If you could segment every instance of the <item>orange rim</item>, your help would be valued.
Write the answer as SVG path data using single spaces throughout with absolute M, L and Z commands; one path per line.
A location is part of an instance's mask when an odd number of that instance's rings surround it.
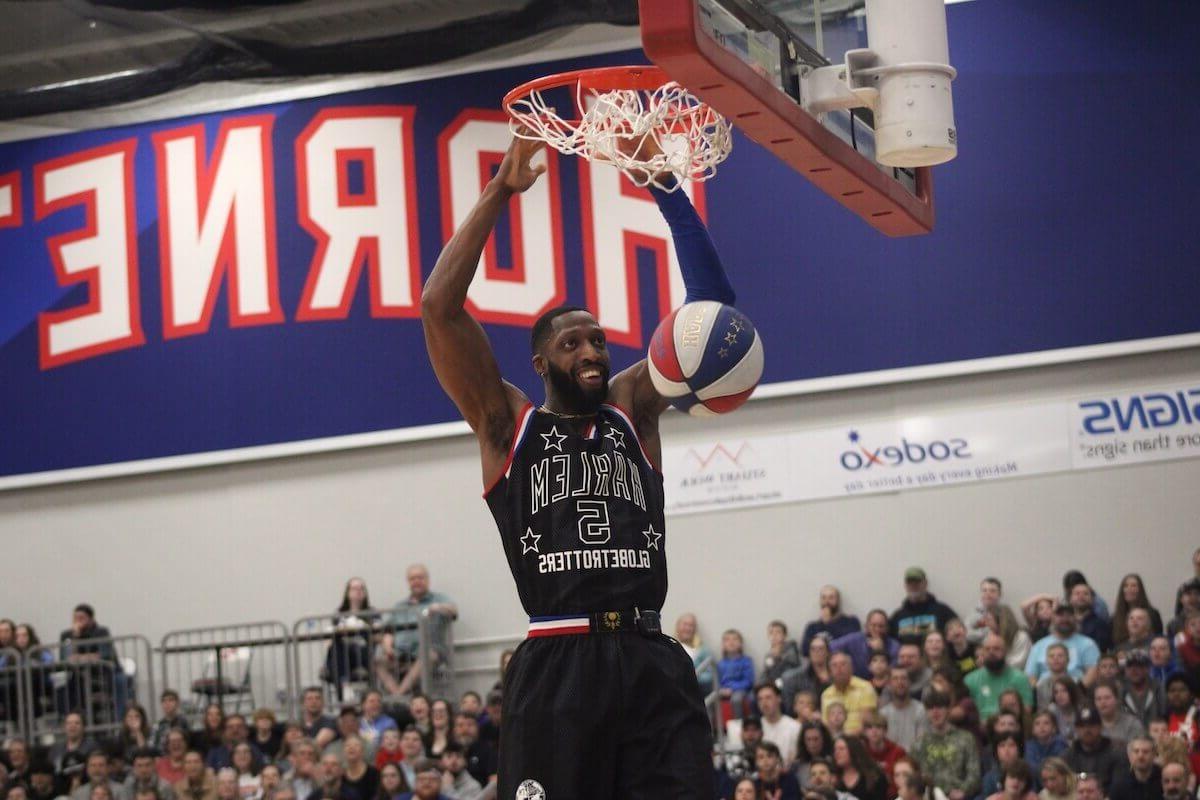
M 559 88 L 575 84 L 584 89 L 602 91 L 625 89 L 644 91 L 656 89 L 670 79 L 661 68 L 651 65 L 631 65 L 577 70 L 549 75 L 529 81 L 516 87 L 506 94 L 503 100 L 503 107 L 510 112 L 512 104 L 536 91 Z

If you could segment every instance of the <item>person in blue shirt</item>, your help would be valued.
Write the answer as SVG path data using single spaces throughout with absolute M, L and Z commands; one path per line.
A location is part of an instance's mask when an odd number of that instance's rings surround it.
M 1096 666 L 1100 656 L 1099 648 L 1093 640 L 1077 632 L 1074 611 L 1070 604 L 1060 603 L 1055 609 L 1050 634 L 1033 645 L 1024 671 L 1036 682 L 1046 670 L 1046 651 L 1054 643 L 1060 643 L 1067 648 L 1069 656 L 1067 671 L 1072 678 L 1080 680 Z
M 722 636 L 722 657 L 718 664 L 718 673 L 719 691 L 721 698 L 729 700 L 733 719 L 741 719 L 746 698 L 754 683 L 754 670 L 753 661 L 743 653 L 744 643 L 743 638 L 739 631 L 731 629 L 724 632 Z

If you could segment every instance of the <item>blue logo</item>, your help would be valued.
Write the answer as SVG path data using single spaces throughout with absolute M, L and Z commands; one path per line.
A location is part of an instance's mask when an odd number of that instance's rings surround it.
M 840 464 L 847 472 L 874 468 L 899 467 L 906 464 L 920 464 L 926 461 L 939 462 L 971 458 L 968 440 L 961 438 L 951 438 L 947 440 L 934 440 L 927 442 L 914 442 L 902 437 L 898 444 L 890 444 L 873 448 L 862 444 L 858 432 L 851 430 L 847 436 L 854 447 L 840 454 Z
M 1077 407 L 1084 413 L 1083 428 L 1087 434 L 1100 435 L 1127 432 L 1132 429 L 1148 430 L 1171 427 L 1180 424 L 1195 424 L 1200 418 L 1200 387 L 1167 393 L 1156 392 L 1080 402 Z

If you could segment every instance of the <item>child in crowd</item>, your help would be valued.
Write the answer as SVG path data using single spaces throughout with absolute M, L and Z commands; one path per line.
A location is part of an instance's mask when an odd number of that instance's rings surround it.
M 718 677 L 721 697 L 729 701 L 733 719 L 742 719 L 746 698 L 754 683 L 754 668 L 752 660 L 743 653 L 744 642 L 741 633 L 733 628 L 724 632 L 722 636 L 722 657 L 718 664 Z
M 1039 709 L 1047 709 L 1053 700 L 1053 687 L 1056 680 L 1062 677 L 1069 677 L 1067 671 L 1069 660 L 1069 653 L 1065 645 L 1058 643 L 1053 643 L 1046 650 L 1046 660 L 1047 670 L 1038 681 L 1036 688 L 1036 704 Z
M 845 706 L 839 702 L 832 702 L 826 708 L 823 720 L 832 737 L 836 737 L 841 735 L 848 716 Z
M 404 760 L 404 755 L 400 748 L 400 732 L 398 728 L 388 728 L 383 731 L 380 738 L 380 744 L 374 759 L 374 766 L 380 770 L 388 763 L 397 763 Z
M 1025 760 L 1030 766 L 1035 776 L 1040 776 L 1042 763 L 1048 758 L 1059 756 L 1067 750 L 1067 743 L 1058 732 L 1057 722 L 1053 714 L 1047 710 L 1039 711 L 1034 717 L 1032 724 L 1032 735 L 1026 744 L 1025 753 Z

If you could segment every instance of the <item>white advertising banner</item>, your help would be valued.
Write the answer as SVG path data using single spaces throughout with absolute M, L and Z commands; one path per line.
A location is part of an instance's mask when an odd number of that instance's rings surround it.
M 684 514 L 748 506 L 899 491 L 1176 458 L 1200 457 L 1200 382 L 1189 385 L 1101 394 L 1089 397 L 866 422 L 860 424 L 737 439 L 725 439 L 663 448 L 667 514 Z

